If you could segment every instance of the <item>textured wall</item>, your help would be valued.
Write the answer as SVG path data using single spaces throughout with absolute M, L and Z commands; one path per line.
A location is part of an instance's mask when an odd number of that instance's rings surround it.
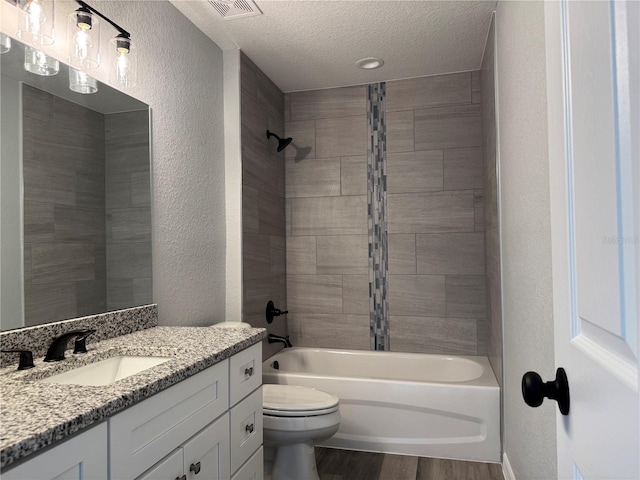
M 149 138 L 149 112 L 144 110 L 105 115 L 105 203 L 106 225 L 106 298 L 108 311 L 152 303 L 151 221 Z
M 486 352 L 485 286 L 482 152 L 479 71 L 386 82 L 388 232 L 389 236 L 389 299 L 391 350 L 416 352 L 473 354 Z M 369 349 L 369 294 L 368 290 L 366 90 L 364 86 L 286 94 L 287 136 L 292 136 L 297 149 L 289 151 L 286 157 L 287 229 L 287 279 L 292 335 L 299 345 Z
M 520 388 L 522 374 L 534 369 L 544 378 L 554 377 L 554 341 L 552 311 L 552 288 L 549 190 L 547 143 L 544 2 L 499 2 L 496 14 L 497 46 L 497 65 L 500 181 L 501 185 L 501 217 L 503 284 L 504 356 L 504 416 L 505 428 L 504 449 L 517 479 L 557 478 L 556 457 L 555 402 L 545 402 L 541 407 L 533 409 L 527 406 L 522 399 Z
M 153 301 L 159 304 L 159 324 L 207 325 L 225 319 L 225 224 L 223 98 L 223 52 L 167 1 L 101 1 L 95 2 L 95 7 L 131 32 L 138 50 L 138 85 L 127 93 L 150 105 L 152 112 L 152 191 Z M 62 60 L 66 57 L 67 16 L 56 15 L 57 43 L 42 50 Z M 2 32 L 13 32 L 16 22 L 13 7 L 2 1 Z M 108 62 L 104 62 L 94 74 L 101 81 L 108 82 Z M 72 11 L 74 2 L 56 2 L 57 11 Z M 103 36 L 106 40 L 112 32 L 104 25 Z
M 25 326 L 98 313 L 106 311 L 105 197 L 105 119 L 101 114 L 27 85 L 23 85 L 23 166 L 24 188 L 24 280 Z
M 495 103 L 495 22 L 492 20 L 483 58 L 481 73 L 483 144 L 484 169 L 483 173 L 485 246 L 487 298 L 487 333 L 488 355 L 498 382 L 502 385 L 502 317 L 501 272 L 498 191 L 497 136 L 497 131 Z
M 271 299 L 277 308 L 285 310 L 287 306 L 285 270 L 285 210 L 284 187 L 284 154 L 276 151 L 278 143 L 274 138 L 267 140 L 266 133 L 268 129 L 279 135 L 284 136 L 284 97 L 282 92 L 242 53 L 240 62 L 241 84 L 241 115 L 243 219 L 243 320 L 255 327 L 267 328 L 271 334 L 287 335 L 287 316 L 277 317 L 271 325 L 267 324 L 265 313 L 267 302 Z M 263 347 L 263 355 L 266 359 L 282 348 L 282 344 L 269 344 L 265 341 Z

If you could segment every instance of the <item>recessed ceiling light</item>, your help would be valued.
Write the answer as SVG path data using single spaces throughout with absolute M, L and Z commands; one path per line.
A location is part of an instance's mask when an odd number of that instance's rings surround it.
M 356 63 L 357 67 L 364 69 L 375 69 L 380 67 L 384 64 L 384 60 L 374 57 L 368 57 L 358 60 Z

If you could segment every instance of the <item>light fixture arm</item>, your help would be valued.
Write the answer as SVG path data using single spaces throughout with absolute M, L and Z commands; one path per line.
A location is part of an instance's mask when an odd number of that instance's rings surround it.
M 129 39 L 131 38 L 131 34 L 127 31 L 111 20 L 103 14 L 98 11 L 83 1 L 79 0 L 76 0 L 76 3 L 80 5 L 80 7 L 86 9 L 92 13 L 98 16 L 107 22 L 115 28 L 119 32 L 119 36 Z

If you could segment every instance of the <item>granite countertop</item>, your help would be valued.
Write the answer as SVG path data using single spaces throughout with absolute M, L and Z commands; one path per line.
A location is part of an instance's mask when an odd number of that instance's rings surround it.
M 0 369 L 0 467 L 5 467 L 85 428 L 103 421 L 112 415 L 215 364 L 260 341 L 267 335 L 265 329 L 218 329 L 207 327 L 155 327 L 91 344 L 91 336 L 87 341 L 88 354 L 72 355 L 68 349 L 65 361 L 46 363 L 40 358 L 35 361 L 35 368 L 17 372 L 16 366 Z M 117 355 L 142 355 L 171 357 L 169 361 L 106 386 L 87 386 L 46 383 L 37 380 Z

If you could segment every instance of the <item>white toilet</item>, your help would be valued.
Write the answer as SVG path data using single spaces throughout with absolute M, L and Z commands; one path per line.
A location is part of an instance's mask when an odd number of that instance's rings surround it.
M 266 461 L 274 460 L 270 475 L 272 480 L 319 480 L 314 451 L 314 445 L 331 437 L 338 431 L 340 421 L 339 398 L 328 393 L 301 386 L 264 384 L 263 389 L 263 429 Z

